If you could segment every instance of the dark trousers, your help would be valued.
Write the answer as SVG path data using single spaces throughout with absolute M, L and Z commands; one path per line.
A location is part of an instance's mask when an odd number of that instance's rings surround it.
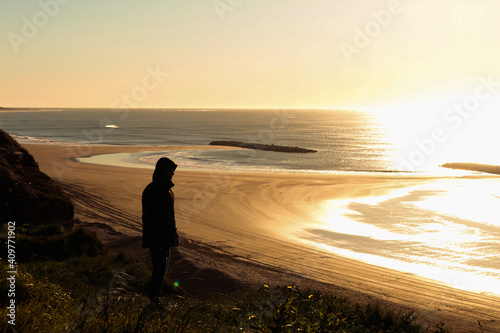
M 168 247 L 161 248 L 161 250 L 150 248 L 150 254 L 153 268 L 151 278 L 149 282 L 147 292 L 149 297 L 152 299 L 158 296 L 164 281 L 165 274 L 168 268 L 168 260 L 170 251 L 170 247 L 166 246 Z

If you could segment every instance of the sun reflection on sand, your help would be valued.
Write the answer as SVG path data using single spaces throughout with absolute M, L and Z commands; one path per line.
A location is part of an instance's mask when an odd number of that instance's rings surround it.
M 428 200 L 412 203 L 421 208 L 434 211 L 443 212 L 447 214 L 494 225 L 500 227 L 500 219 L 498 219 L 500 203 L 500 187 L 498 182 L 494 182 L 490 180 L 475 180 L 474 182 L 470 182 L 458 185 L 451 185 L 447 188 L 445 193 L 428 198 Z
M 500 179 L 445 179 L 428 184 L 396 190 L 384 196 L 339 200 L 327 200 L 323 202 L 315 223 L 302 226 L 301 240 L 317 248 L 377 265 L 415 274 L 443 282 L 464 290 L 483 291 L 500 294 L 500 252 L 498 248 L 500 241 L 500 232 L 498 216 Z
M 325 244 L 311 242 L 309 243 L 325 251 L 332 252 L 347 257 L 352 258 L 374 265 L 393 269 L 404 272 L 410 273 L 437 281 L 459 289 L 477 292 L 487 292 L 500 294 L 500 282 L 497 272 L 490 272 L 490 274 L 478 275 L 470 272 L 462 271 L 458 269 L 452 270 L 426 265 L 418 264 L 408 261 L 407 262 L 374 255 L 360 253 L 343 249 L 336 248 Z

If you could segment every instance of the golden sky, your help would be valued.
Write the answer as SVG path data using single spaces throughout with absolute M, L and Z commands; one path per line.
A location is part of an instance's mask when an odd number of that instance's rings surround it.
M 500 1 L 486 0 L 409 0 L 405 1 L 299 0 L 160 0 L 30 0 L 16 1 L 0 0 L 1 66 L 0 106 L 59 107 L 220 108 L 242 107 L 251 108 L 342 108 L 373 107 L 401 101 L 434 101 L 442 96 L 465 93 L 482 78 L 500 82 Z

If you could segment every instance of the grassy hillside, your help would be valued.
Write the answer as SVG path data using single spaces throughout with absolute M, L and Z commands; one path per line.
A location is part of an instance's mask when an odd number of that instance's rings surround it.
M 293 286 L 271 287 L 264 285 L 257 290 L 238 291 L 228 295 L 216 294 L 201 298 L 164 294 L 157 303 L 152 303 L 141 293 L 145 287 L 149 273 L 139 262 L 116 255 L 107 254 L 96 257 L 78 257 L 61 261 L 40 261 L 21 264 L 18 279 L 17 313 L 16 328 L 19 332 L 201 332 L 404 332 L 447 332 L 442 323 L 426 330 L 418 325 L 412 313 L 396 315 L 385 311 L 376 305 L 362 306 L 349 303 L 347 299 L 310 290 L 301 290 Z M 8 288 L 3 268 L 0 274 L 0 289 Z M 0 325 L 0 332 L 13 332 L 13 328 L 3 321 Z M 6 317 L 6 300 L 1 298 L 0 316 Z

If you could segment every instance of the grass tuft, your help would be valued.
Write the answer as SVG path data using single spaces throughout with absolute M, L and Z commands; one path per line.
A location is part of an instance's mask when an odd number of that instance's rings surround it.
M 16 237 L 16 260 L 19 262 L 27 262 L 35 260 L 63 260 L 74 257 L 85 256 L 96 256 L 103 253 L 103 246 L 93 233 L 83 228 L 75 228 L 64 231 L 60 224 L 47 224 L 49 225 L 28 226 L 24 226 L 18 230 Z

